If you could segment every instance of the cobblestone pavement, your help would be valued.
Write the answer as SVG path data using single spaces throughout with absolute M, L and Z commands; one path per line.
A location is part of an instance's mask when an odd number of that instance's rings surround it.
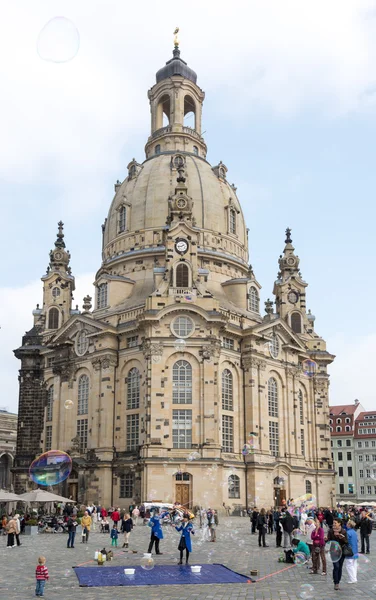
M 203 531 L 196 529 L 191 564 L 220 563 L 249 576 L 250 569 L 258 569 L 259 575 L 255 577 L 256 583 L 219 585 L 159 586 L 88 588 L 80 588 L 72 566 L 88 562 L 88 566 L 95 566 L 92 560 L 95 550 L 104 546 L 109 549 L 109 535 L 92 532 L 88 545 L 83 545 L 78 531 L 74 549 L 66 549 L 67 534 L 43 534 L 32 536 L 21 536 L 22 546 L 18 548 L 6 549 L 6 536 L 0 538 L 0 600 L 25 600 L 34 596 L 35 590 L 34 574 L 37 558 L 41 553 L 47 557 L 47 564 L 50 574 L 50 581 L 46 583 L 45 597 L 49 599 L 92 600 L 175 600 L 292 600 L 311 597 L 317 600 L 328 600 L 332 598 L 348 598 L 363 600 L 376 599 L 376 548 L 372 551 L 373 535 L 371 539 L 371 551 L 369 563 L 361 556 L 357 585 L 346 585 L 347 573 L 345 566 L 339 593 L 334 590 L 329 564 L 327 576 L 310 575 L 306 566 L 289 565 L 277 562 L 281 551 L 275 547 L 275 534 L 267 536 L 268 548 L 259 548 L 257 536 L 250 534 L 249 520 L 245 518 L 222 518 L 217 531 L 217 543 L 210 543 L 203 539 Z M 150 533 L 149 527 L 137 526 L 132 533 L 130 541 L 130 552 L 123 553 L 120 542 L 111 565 L 129 566 L 138 564 L 143 552 L 147 550 Z M 162 556 L 154 557 L 156 564 L 172 564 L 177 562 L 178 553 L 177 548 L 179 536 L 172 528 L 165 528 L 165 538 L 161 543 Z M 301 596 L 304 584 L 311 584 L 314 589 L 310 595 Z M 139 554 L 130 553 L 134 548 Z

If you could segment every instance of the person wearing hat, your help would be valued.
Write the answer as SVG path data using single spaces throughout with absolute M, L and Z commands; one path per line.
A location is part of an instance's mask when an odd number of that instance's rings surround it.
M 20 524 L 20 516 L 21 515 L 17 514 L 14 517 L 15 522 L 16 520 L 16 530 L 15 534 L 17 546 L 21 546 L 22 545 L 20 541 L 20 533 L 21 529 Z
M 177 564 L 182 565 L 183 563 L 183 555 L 184 549 L 186 552 L 186 563 L 188 565 L 189 555 L 192 551 L 191 534 L 194 535 L 193 526 L 189 519 L 189 515 L 186 513 L 184 513 L 183 520 L 180 526 L 174 525 L 177 532 L 182 531 L 178 547 L 178 549 L 180 552 L 180 560 Z

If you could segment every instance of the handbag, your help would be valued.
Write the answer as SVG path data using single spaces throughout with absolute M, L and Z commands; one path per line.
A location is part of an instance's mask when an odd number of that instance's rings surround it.
M 352 549 L 350 545 L 350 544 L 346 543 L 348 544 L 344 544 L 342 548 L 342 553 L 344 557 L 352 557 L 354 554 Z

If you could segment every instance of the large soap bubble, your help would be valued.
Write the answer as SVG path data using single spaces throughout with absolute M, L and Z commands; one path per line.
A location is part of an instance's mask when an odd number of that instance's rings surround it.
M 308 559 L 307 558 L 306 554 L 305 554 L 302 552 L 297 552 L 294 557 L 294 561 L 296 565 L 301 566 L 306 564 Z
M 35 459 L 30 466 L 29 471 L 29 475 L 32 480 L 39 485 L 50 486 L 60 483 L 69 477 L 72 469 L 72 460 L 70 456 L 64 452 L 57 450 L 51 450 L 46 452 Z
M 311 494 L 305 494 L 295 499 L 289 504 L 288 509 L 291 515 L 298 515 L 304 512 L 308 512 L 317 509 L 317 502 L 316 497 Z
M 147 556 L 143 556 L 140 561 L 140 563 L 141 567 L 145 570 L 151 570 L 153 569 L 155 565 L 154 560 L 152 557 Z
M 327 542 L 325 546 L 325 550 L 326 556 L 330 559 L 332 563 L 336 563 L 337 562 L 341 559 L 342 555 L 342 550 L 341 545 L 337 542 L 333 540 Z
M 303 600 L 307 600 L 312 599 L 315 597 L 314 593 L 315 591 L 313 586 L 309 584 L 304 584 L 300 586 L 299 594 L 299 598 Z
M 80 38 L 79 33 L 73 22 L 64 17 L 60 16 L 51 19 L 43 28 L 39 34 L 37 42 L 37 50 L 39 55 L 42 59 L 50 62 L 61 63 L 67 62 L 73 59 L 78 53 L 80 42 Z

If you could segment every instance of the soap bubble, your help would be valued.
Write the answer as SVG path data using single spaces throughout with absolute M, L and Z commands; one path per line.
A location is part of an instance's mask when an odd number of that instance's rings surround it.
M 243 456 L 245 456 L 249 454 L 253 451 L 252 446 L 249 444 L 244 444 L 243 449 L 242 447 L 242 452 Z
M 305 535 L 303 531 L 301 529 L 297 528 L 298 529 L 294 529 L 292 533 L 292 537 L 295 539 L 302 540 L 302 539 L 304 540 L 305 539 Z
M 70 456 L 64 452 L 57 450 L 51 450 L 45 453 L 44 453 L 34 460 L 30 466 L 29 471 L 29 475 L 32 480 L 39 485 L 48 486 L 55 485 L 62 482 L 69 477 L 72 469 L 72 460 Z
M 153 569 L 155 565 L 154 561 L 152 557 L 145 557 L 145 556 L 141 558 L 140 563 L 140 564 L 143 569 L 148 571 Z
M 327 542 L 325 546 L 325 550 L 326 556 L 330 559 L 332 563 L 336 563 L 337 562 L 341 559 L 342 555 L 342 549 L 339 543 L 333 540 Z
M 309 584 L 304 584 L 300 586 L 299 594 L 299 598 L 303 600 L 307 600 L 312 599 L 316 596 L 314 596 L 314 591 L 315 591 L 313 586 Z
M 73 22 L 66 18 L 61 16 L 55 17 L 48 21 L 39 34 L 37 42 L 37 51 L 41 59 L 51 62 L 60 63 L 68 62 L 73 59 L 78 53 L 80 42 L 80 38 L 79 33 Z
M 306 359 L 308 360 L 303 361 L 302 366 L 303 373 L 308 377 L 313 377 L 315 374 L 317 370 L 317 363 L 310 359 Z
M 290 503 L 288 507 L 288 511 L 291 515 L 300 514 L 312 510 L 316 509 L 317 503 L 316 497 L 311 494 L 305 494 L 295 499 Z
M 67 410 L 69 410 L 73 408 L 74 404 L 72 400 L 70 399 L 66 399 L 68 400 L 65 400 L 64 404 L 64 408 Z
M 191 462 L 195 460 L 197 460 L 201 458 L 201 457 L 200 453 L 196 452 L 192 452 L 187 456 L 187 460 Z
M 64 577 L 69 577 L 71 575 L 72 571 L 68 569 L 66 569 L 64 573 Z
M 296 565 L 301 566 L 307 563 L 307 557 L 305 554 L 301 552 L 297 552 L 294 557 L 294 561 Z
M 370 478 L 374 480 L 376 480 L 376 462 L 373 463 L 369 465 L 366 465 L 366 468 L 369 468 L 370 472 Z
M 186 346 L 186 341 L 183 339 L 176 339 L 174 342 L 174 346 L 175 350 L 183 352 L 185 350 Z

